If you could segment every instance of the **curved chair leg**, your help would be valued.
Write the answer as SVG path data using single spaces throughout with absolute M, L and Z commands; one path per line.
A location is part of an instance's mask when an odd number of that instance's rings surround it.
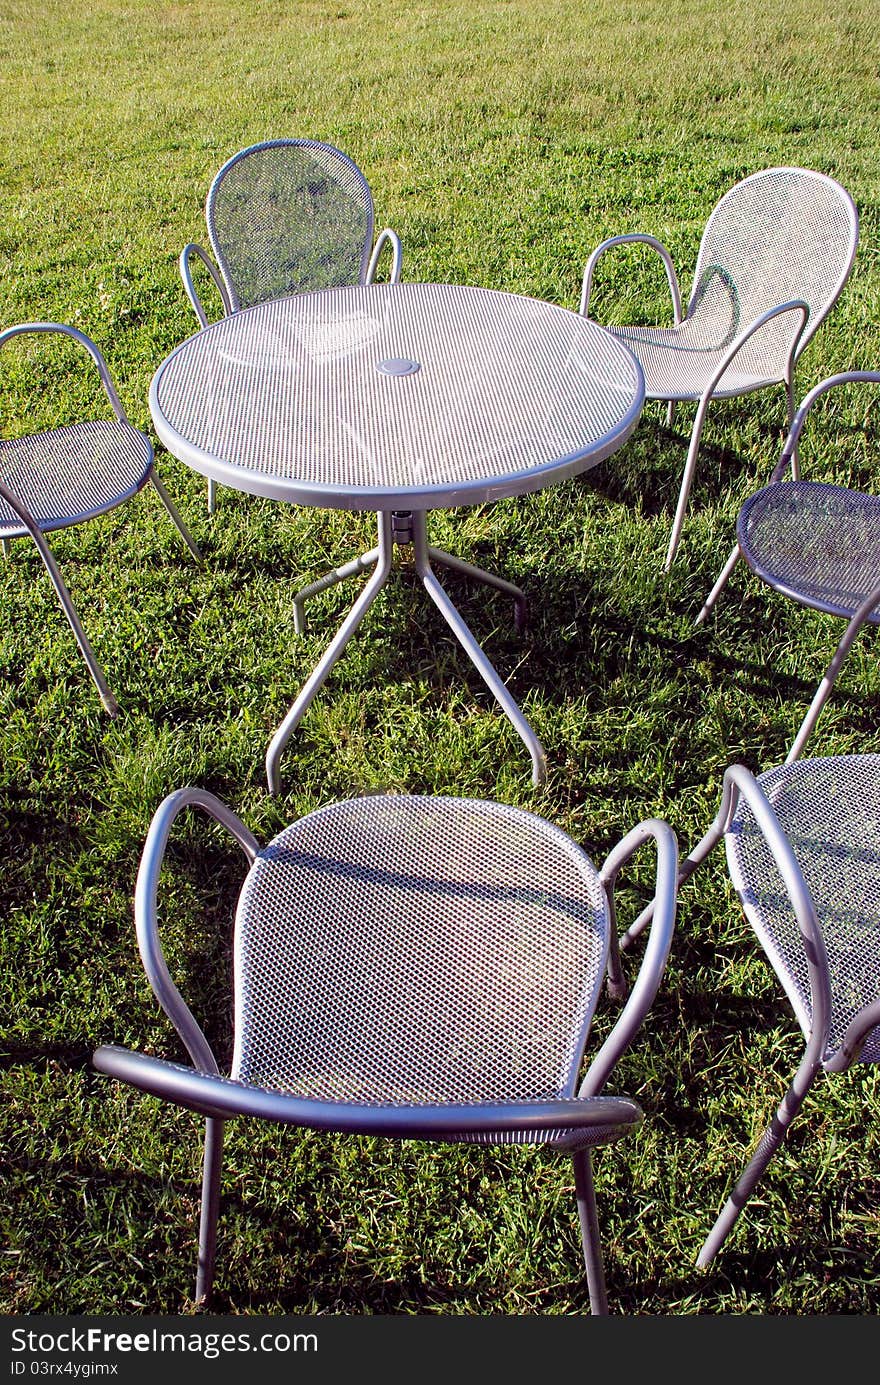
M 735 544 L 716 582 L 711 590 L 695 620 L 695 625 L 699 626 L 707 617 L 727 583 L 741 555 L 739 545 Z
M 196 542 L 189 531 L 172 500 L 166 488 L 154 469 L 150 474 L 150 479 L 173 523 L 196 560 L 201 564 L 203 560 L 201 552 Z
M 204 1306 L 209 1300 L 213 1285 L 219 1210 L 220 1180 L 223 1148 L 224 1121 L 209 1116 L 206 1121 L 204 1152 L 197 1275 L 195 1295 L 197 1305 Z
M 737 1183 L 704 1243 L 697 1260 L 698 1267 L 706 1268 L 723 1245 L 747 1201 L 765 1170 L 771 1158 L 784 1139 L 819 1069 L 819 1065 L 812 1059 L 805 1056 L 784 1098 L 760 1140 L 755 1153 Z
M 586 1149 L 575 1153 L 573 1159 L 576 1194 L 581 1230 L 583 1252 L 589 1290 L 591 1315 L 608 1315 L 607 1297 L 599 1234 L 599 1229 L 590 1151 Z
M 787 765 L 799 757 L 831 692 L 841 667 L 853 642 L 867 615 L 873 609 L 876 602 L 876 594 L 872 593 L 870 597 L 862 604 L 850 620 L 821 681 L 785 761 Z
M 689 495 L 694 475 L 705 416 L 711 396 L 704 396 L 700 401 L 693 427 L 678 500 L 664 566 L 666 573 L 670 570 L 679 542 Z
M 209 479 L 207 483 L 207 508 L 209 514 L 213 514 L 216 509 L 216 483 L 213 479 Z

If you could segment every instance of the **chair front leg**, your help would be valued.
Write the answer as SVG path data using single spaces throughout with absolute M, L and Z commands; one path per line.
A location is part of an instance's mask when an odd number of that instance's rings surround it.
M 607 1297 L 590 1150 L 586 1149 L 574 1153 L 573 1160 L 576 1195 L 581 1231 L 583 1253 L 589 1291 L 591 1315 L 608 1315 Z
M 799 729 L 796 737 L 786 757 L 785 764 L 791 763 L 799 757 L 807 741 L 830 694 L 850 647 L 864 622 L 880 602 L 880 585 L 866 597 L 851 618 L 829 664 Z
M 209 1116 L 206 1120 L 204 1148 L 198 1258 L 195 1300 L 200 1307 L 206 1307 L 210 1299 L 213 1286 L 219 1212 L 220 1183 L 225 1122 L 220 1119 Z
M 817 1058 L 808 1048 L 791 1084 L 773 1118 L 761 1137 L 755 1152 L 730 1195 L 700 1251 L 697 1261 L 698 1268 L 706 1268 L 724 1244 L 741 1212 L 775 1152 L 781 1144 L 820 1068 Z

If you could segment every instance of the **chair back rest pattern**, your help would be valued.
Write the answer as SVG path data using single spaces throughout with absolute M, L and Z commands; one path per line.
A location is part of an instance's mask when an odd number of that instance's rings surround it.
M 275 140 L 252 146 L 236 154 L 219 170 L 208 192 L 206 219 L 211 246 L 235 310 L 294 293 L 365 282 L 375 226 L 372 196 L 365 177 L 348 156 L 331 146 L 311 140 Z
M 831 1015 L 823 1056 L 830 1057 L 839 1047 L 849 1023 L 862 1007 L 877 996 L 876 961 L 880 927 L 880 840 L 876 831 L 880 815 L 880 756 L 848 755 L 800 761 L 793 765 L 783 765 L 761 775 L 758 782 L 790 842 L 816 910 L 825 947 L 831 995 Z M 805 947 L 791 902 L 768 843 L 747 803 L 742 798 L 724 840 L 731 877 L 745 913 L 773 966 L 807 1036 L 812 1028 L 809 971 Z M 862 1050 L 861 1061 L 880 1060 L 880 1028 L 869 1033 Z M 864 801 L 864 812 L 857 815 L 840 807 L 842 801 Z
M 730 342 L 764 311 L 789 301 L 805 300 L 810 315 L 798 346 L 798 355 L 839 296 L 853 264 L 858 238 L 858 215 L 851 197 L 837 182 L 824 174 L 799 168 L 773 168 L 750 175 L 723 196 L 711 214 L 702 237 L 687 317 L 698 316 L 713 336 Z M 791 341 L 795 315 L 787 314 L 766 332 L 770 338 L 778 336 L 777 349 L 784 351 Z
M 322 1099 L 405 1104 L 409 1101 L 467 1102 L 565 1098 L 575 1094 L 587 1032 L 602 988 L 610 923 L 606 897 L 596 872 L 583 852 L 558 829 L 517 808 L 471 800 L 379 795 L 320 808 L 283 831 L 255 860 L 239 900 L 235 941 L 236 1033 L 231 1075 L 243 1081 Z M 291 1027 L 283 996 L 303 996 L 298 1024 Z

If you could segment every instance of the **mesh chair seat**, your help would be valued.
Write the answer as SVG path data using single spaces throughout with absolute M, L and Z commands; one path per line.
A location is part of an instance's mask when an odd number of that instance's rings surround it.
M 830 484 L 800 480 L 773 484 L 754 494 L 742 507 L 736 526 L 741 553 L 752 570 L 772 588 L 807 606 L 849 619 L 877 586 L 880 575 L 880 497 Z M 880 624 L 880 605 L 865 618 Z
M 683 320 L 679 327 L 659 328 L 636 326 L 611 327 L 607 329 L 635 355 L 643 369 L 647 397 L 661 400 L 692 401 L 699 400 L 714 378 L 728 353 L 730 342 L 722 324 L 697 316 Z M 779 367 L 780 351 L 768 349 L 769 330 L 766 336 L 757 338 L 751 351 L 747 347 L 735 357 L 713 392 L 713 397 L 734 397 L 781 382 Z
M 805 760 L 777 767 L 757 779 L 791 844 L 814 903 L 825 943 L 831 988 L 831 1020 L 823 1060 L 835 1053 L 852 1018 L 879 995 L 878 960 L 880 953 L 880 755 L 851 755 Z M 811 995 L 805 950 L 792 907 L 765 837 L 756 823 L 751 809 L 743 797 L 725 838 L 729 869 L 746 914 L 774 966 L 806 1036 L 812 1029 Z M 870 1031 L 861 1050 L 860 1062 L 880 1060 L 880 1027 Z
M 153 462 L 153 449 L 148 437 L 119 419 L 84 422 L 9 441 L 0 441 L 0 479 L 23 504 L 43 532 L 49 532 L 85 521 L 111 509 L 133 496 L 148 480 Z M 16 514 L 0 498 L 0 538 L 25 537 L 29 532 Z
M 590 861 L 564 834 L 538 818 L 504 805 L 456 799 L 378 796 L 331 805 L 293 824 L 259 854 L 240 896 L 236 928 L 236 1044 L 231 1075 L 242 1080 L 316 1099 L 402 1104 L 548 1100 L 574 1094 L 583 1035 L 597 999 L 606 960 L 609 920 L 604 890 Z

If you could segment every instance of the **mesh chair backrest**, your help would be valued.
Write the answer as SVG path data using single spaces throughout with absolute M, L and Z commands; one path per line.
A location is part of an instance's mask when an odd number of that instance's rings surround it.
M 589 1023 L 602 987 L 609 928 L 607 902 L 598 875 L 578 847 L 556 828 L 514 807 L 469 800 L 379 795 L 320 808 L 284 831 L 256 860 L 240 897 L 236 933 L 236 1078 L 319 1098 L 393 1102 L 422 1101 L 532 1100 L 572 1095 Z
M 731 340 L 763 311 L 788 301 L 800 299 L 807 303 L 811 312 L 797 351 L 801 351 L 839 295 L 852 266 L 858 238 L 858 215 L 850 195 L 835 181 L 823 174 L 798 168 L 774 168 L 751 175 L 733 187 L 717 204 L 706 226 L 700 248 L 688 316 L 695 314 L 715 320 L 722 336 Z
M 759 782 L 783 826 L 815 905 L 826 949 L 831 987 L 831 1016 L 824 1057 L 836 1051 L 853 1016 L 877 995 L 877 951 L 880 932 L 880 756 L 848 755 L 799 761 L 761 774 Z M 790 899 L 772 857 L 771 850 L 748 805 L 741 799 L 725 842 L 731 875 L 745 912 L 776 971 L 806 1035 L 812 1027 L 809 974 L 805 950 Z M 880 1060 L 880 1029 L 867 1037 L 861 1056 L 863 1061 Z M 864 810 L 855 815 L 846 805 L 862 802 Z
M 211 245 L 236 310 L 288 294 L 364 282 L 371 251 L 374 227 L 373 199 L 365 177 L 348 157 L 330 145 L 307 140 L 278 140 L 255 145 L 238 153 L 219 170 L 207 195 L 206 218 Z

